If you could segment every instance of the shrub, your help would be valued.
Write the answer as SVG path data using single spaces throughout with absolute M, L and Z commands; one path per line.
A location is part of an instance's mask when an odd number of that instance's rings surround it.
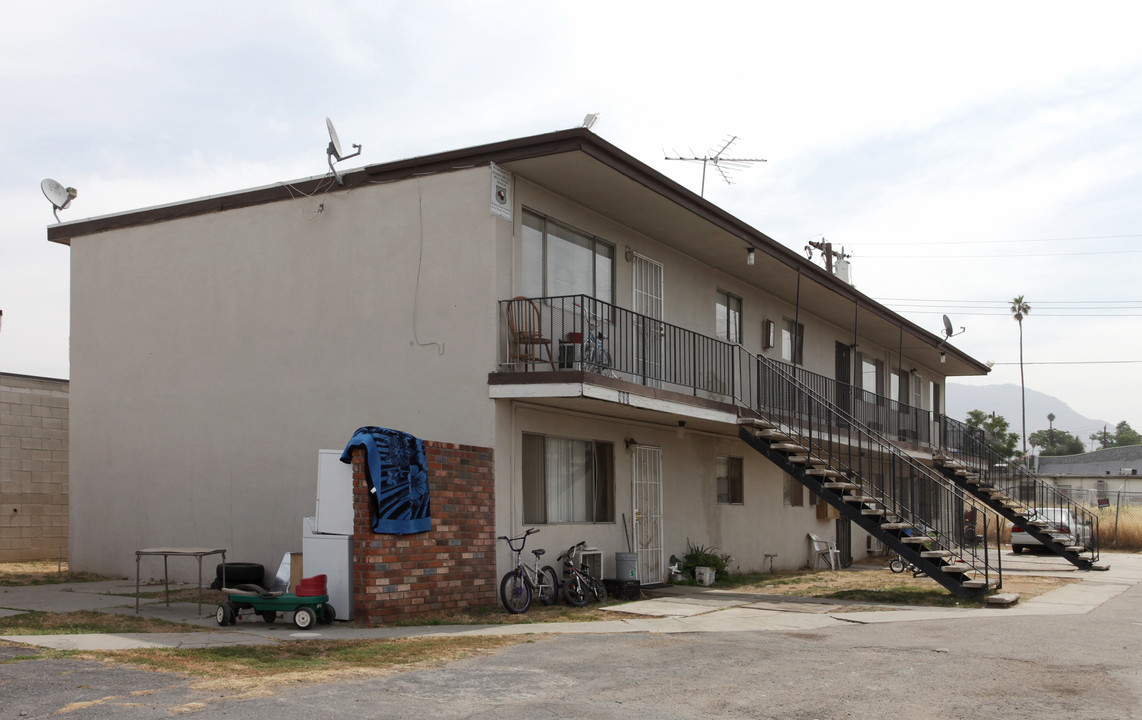
M 687 538 L 687 551 L 682 560 L 682 572 L 689 577 L 694 577 L 694 568 L 699 567 L 709 567 L 714 570 L 716 575 L 724 578 L 729 575 L 729 565 L 733 560 L 730 555 L 720 552 L 716 546 L 709 546 L 693 545 Z

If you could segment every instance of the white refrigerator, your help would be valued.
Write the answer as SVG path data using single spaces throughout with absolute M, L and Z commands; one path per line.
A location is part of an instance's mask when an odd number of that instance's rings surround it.
M 340 462 L 341 450 L 319 450 L 318 475 L 315 517 L 303 518 L 302 538 L 303 576 L 310 577 L 320 574 L 326 574 L 329 599 L 338 619 L 351 620 L 353 607 L 352 582 L 352 536 L 353 530 L 352 477 L 351 465 Z

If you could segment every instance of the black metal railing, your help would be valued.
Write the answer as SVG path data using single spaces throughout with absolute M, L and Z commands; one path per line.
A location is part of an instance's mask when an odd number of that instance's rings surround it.
M 764 418 L 797 437 L 797 442 L 808 448 L 810 457 L 826 460 L 829 468 L 839 471 L 850 482 L 858 484 L 860 495 L 873 498 L 887 513 L 886 517 L 911 525 L 918 532 L 931 537 L 931 547 L 950 551 L 950 557 L 964 561 L 988 583 L 1001 577 L 1001 561 L 990 532 L 999 525 L 998 515 L 981 500 L 963 490 L 928 466 L 912 458 L 825 395 L 802 383 L 783 365 L 766 358 L 746 353 L 744 378 L 751 381 L 742 402 Z
M 1059 508 L 1065 513 L 1070 513 L 1076 520 L 1069 529 L 1076 546 L 1081 546 L 1084 554 L 1089 551 L 1091 563 L 1099 559 L 1099 517 L 1091 508 L 1042 479 L 1021 461 L 1004 457 L 992 447 L 984 431 L 940 414 L 937 418 L 939 429 L 939 447 L 946 457 L 954 460 L 979 477 L 980 482 L 995 488 L 1019 505 L 1012 510 L 1029 519 L 1037 508 Z
M 637 383 L 723 399 L 749 409 L 784 428 L 807 444 L 810 453 L 859 486 L 859 493 L 881 507 L 885 515 L 928 537 L 929 549 L 938 548 L 982 574 L 987 584 L 1000 579 L 998 553 L 992 562 L 990 531 L 999 525 L 993 510 L 940 474 L 912 458 L 884 438 L 929 441 L 931 421 L 927 413 L 787 364 L 747 352 L 742 346 L 700 334 L 582 295 L 500 301 L 504 325 L 503 368 L 528 371 L 551 369 L 584 370 Z
M 500 360 L 503 369 L 531 371 L 550 369 L 584 370 L 617 377 L 640 384 L 730 401 L 741 399 L 746 381 L 740 376 L 744 358 L 750 354 L 740 346 L 615 306 L 585 295 L 525 298 L 501 301 L 501 317 L 505 320 L 504 344 Z M 894 440 L 926 445 L 931 444 L 931 413 L 793 365 L 771 360 L 803 385 L 833 402 L 866 426 Z

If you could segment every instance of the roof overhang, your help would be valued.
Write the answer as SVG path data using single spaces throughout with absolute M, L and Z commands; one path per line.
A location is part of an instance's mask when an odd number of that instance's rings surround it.
M 369 166 L 345 173 L 342 189 L 347 191 L 373 183 L 482 166 L 494 162 L 533 183 L 606 216 L 748 284 L 762 287 L 777 297 L 794 299 L 800 308 L 839 327 L 880 346 L 903 351 L 910 358 L 950 376 L 988 374 L 988 367 L 840 280 L 822 268 L 583 128 L 578 128 Z M 326 188 L 330 178 L 323 176 L 49 226 L 48 240 L 69 245 L 74 238 L 117 229 L 286 200 Z M 755 247 L 755 264 L 745 264 L 746 250 Z

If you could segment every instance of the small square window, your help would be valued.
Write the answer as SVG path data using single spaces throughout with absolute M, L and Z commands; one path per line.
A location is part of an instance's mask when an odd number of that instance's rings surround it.
M 799 507 L 804 506 L 804 486 L 787 473 L 783 475 L 784 483 L 783 494 L 784 506 Z
M 742 458 L 735 457 L 719 456 L 717 460 L 717 500 L 719 504 L 744 504 Z

